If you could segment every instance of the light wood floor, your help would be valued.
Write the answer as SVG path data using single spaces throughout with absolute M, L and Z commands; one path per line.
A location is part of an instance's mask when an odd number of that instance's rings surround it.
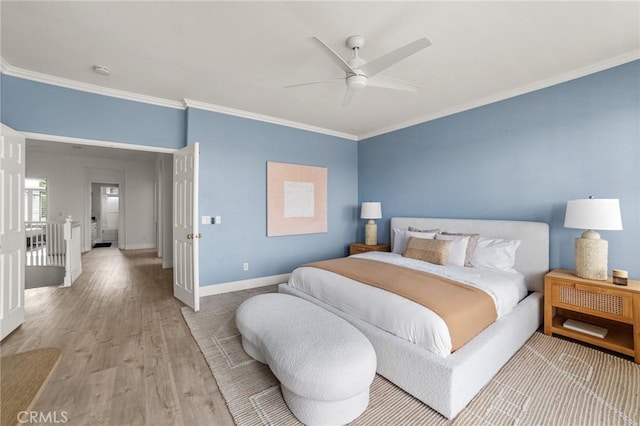
M 162 270 L 160 261 L 152 250 L 121 251 L 114 248 L 100 248 L 83 255 L 83 273 L 71 288 L 45 287 L 26 291 L 27 320 L 22 326 L 4 340 L 0 347 L 3 356 L 41 347 L 56 347 L 62 350 L 60 363 L 34 407 L 35 411 L 66 413 L 71 425 L 230 425 L 234 424 L 210 371 L 180 313 L 181 303 L 172 296 L 172 270 Z

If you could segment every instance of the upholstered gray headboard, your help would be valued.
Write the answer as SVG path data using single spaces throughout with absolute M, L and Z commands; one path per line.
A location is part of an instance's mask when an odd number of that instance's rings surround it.
M 477 233 L 484 237 L 495 238 L 516 239 L 522 241 L 517 251 L 515 268 L 525 275 L 528 288 L 533 291 L 544 292 L 544 276 L 549 270 L 549 227 L 547 223 L 520 221 L 492 220 L 425 218 L 392 217 L 391 222 L 391 243 L 393 249 L 394 233 L 394 228 L 406 229 L 410 226 L 422 229 L 438 229 L 449 232 Z

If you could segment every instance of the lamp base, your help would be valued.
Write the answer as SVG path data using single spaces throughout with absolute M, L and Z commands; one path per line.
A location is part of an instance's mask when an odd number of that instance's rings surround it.
M 597 280 L 607 280 L 608 256 L 608 241 L 601 239 L 595 239 L 577 238 L 575 241 L 575 275 L 582 278 Z
M 374 220 L 370 219 L 368 223 L 365 226 L 365 244 L 368 245 L 376 245 L 377 243 L 377 226 Z

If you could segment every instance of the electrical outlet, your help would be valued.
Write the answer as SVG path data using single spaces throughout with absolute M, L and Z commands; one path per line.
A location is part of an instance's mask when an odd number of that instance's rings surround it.
M 244 264 L 243 262 L 243 271 L 248 271 L 249 269 L 249 264 L 245 262 Z

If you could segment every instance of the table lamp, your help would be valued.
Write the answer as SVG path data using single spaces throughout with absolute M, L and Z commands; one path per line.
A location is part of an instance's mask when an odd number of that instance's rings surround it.
M 575 242 L 575 274 L 579 277 L 597 280 L 607 280 L 608 244 L 595 230 L 622 230 L 621 212 L 618 199 L 595 199 L 591 197 L 587 199 L 571 200 L 567 202 L 564 227 L 587 230 Z
M 377 226 L 374 219 L 378 219 L 382 218 L 381 209 L 381 202 L 363 202 L 361 209 L 361 219 L 369 219 L 368 223 L 365 226 L 365 245 L 377 245 Z

